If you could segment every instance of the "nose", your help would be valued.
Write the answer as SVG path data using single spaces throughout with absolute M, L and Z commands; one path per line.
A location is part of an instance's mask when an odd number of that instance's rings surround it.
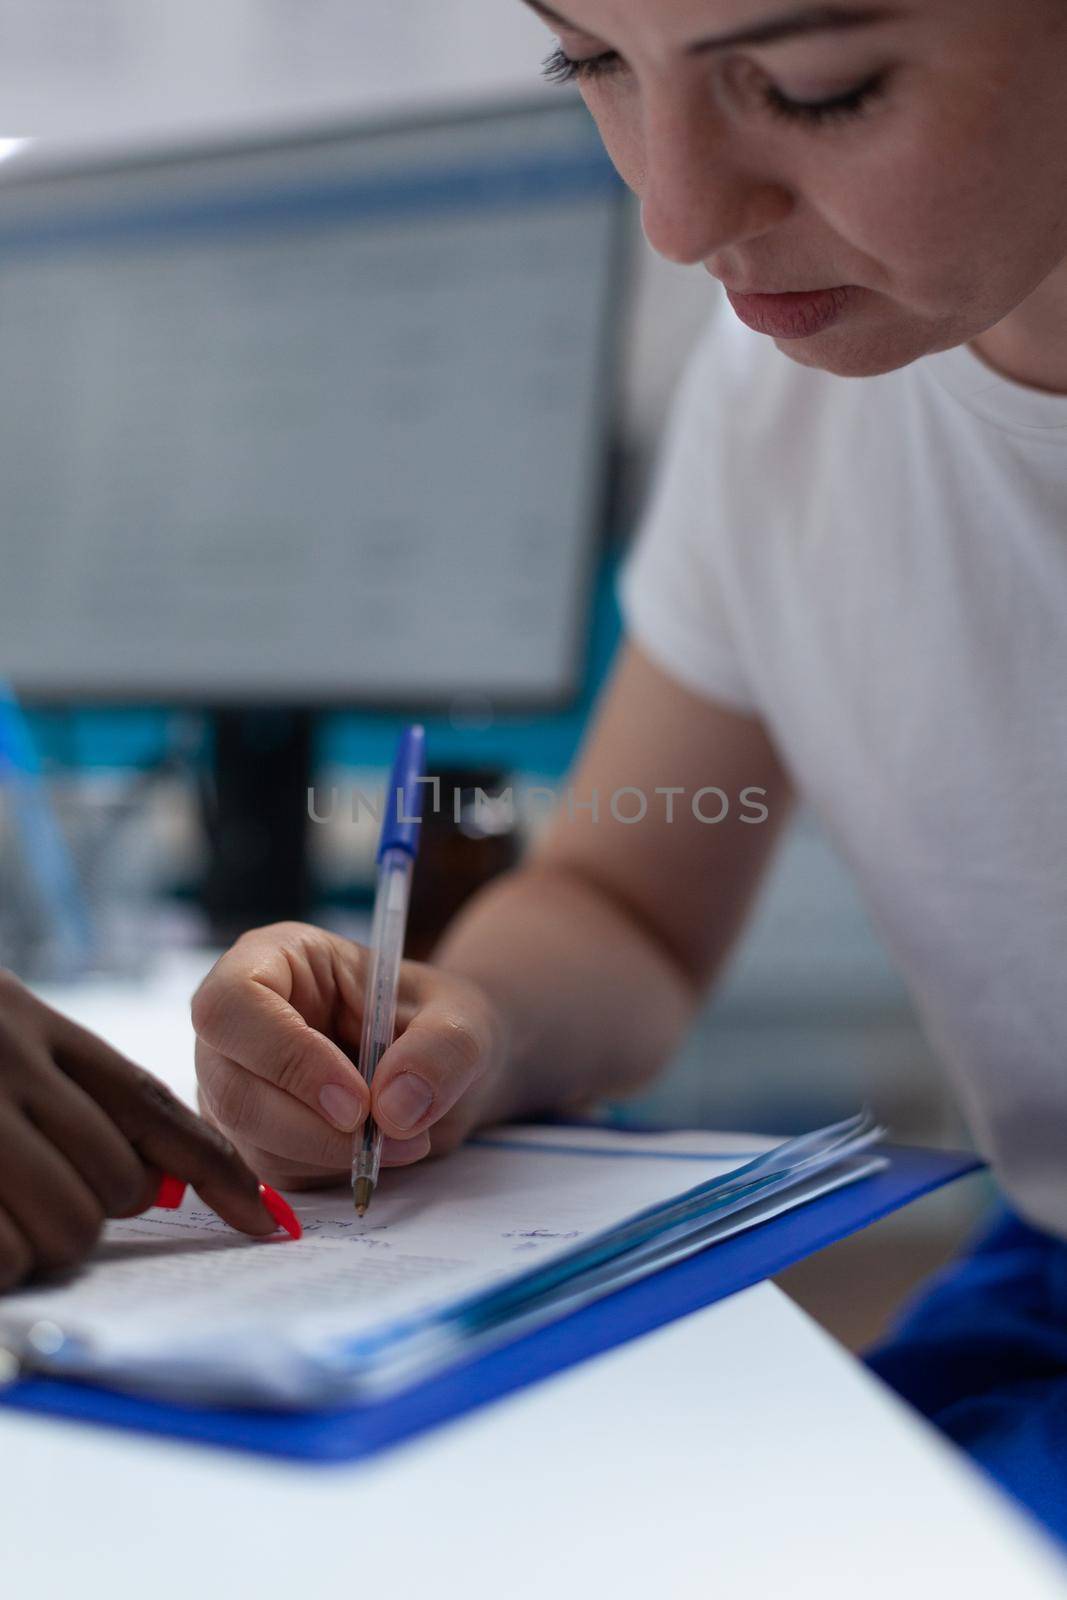
M 795 202 L 790 188 L 752 167 L 750 155 L 732 144 L 733 137 L 713 107 L 699 103 L 689 108 L 678 104 L 648 108 L 644 122 L 643 178 L 640 191 L 643 228 L 652 247 L 668 260 L 683 265 L 702 263 L 724 248 L 769 232 L 788 217 Z

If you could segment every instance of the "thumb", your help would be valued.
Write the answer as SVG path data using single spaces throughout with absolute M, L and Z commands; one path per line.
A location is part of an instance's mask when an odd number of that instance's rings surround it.
M 372 1112 L 380 1128 L 388 1136 L 407 1139 L 430 1128 L 447 1113 L 487 1069 L 493 1039 L 488 1019 L 468 996 L 445 993 L 430 997 L 382 1058 L 375 1074 L 372 1091 Z

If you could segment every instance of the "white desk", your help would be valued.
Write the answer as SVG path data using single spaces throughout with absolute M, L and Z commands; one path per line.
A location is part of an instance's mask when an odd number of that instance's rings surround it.
M 1067 1566 L 999 1495 L 774 1288 L 765 1284 L 355 1468 L 298 1468 L 0 1412 L 0 1540 L 3 1592 L 14 1600 L 126 1600 L 209 1600 L 236 1595 L 265 1600 L 343 1592 L 405 1600 L 540 1600 L 602 1594 L 614 1600 L 705 1599 L 746 1582 L 771 1600 L 968 1596 L 968 1600 L 1024 1600 L 1067 1595 Z M 184 1009 L 192 974 L 176 965 L 151 994 L 121 996 L 114 990 L 51 997 L 180 1086 L 188 1087 L 190 1037 Z

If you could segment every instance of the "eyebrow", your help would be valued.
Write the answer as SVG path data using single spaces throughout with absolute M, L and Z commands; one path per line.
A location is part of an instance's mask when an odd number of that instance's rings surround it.
M 686 47 L 686 54 L 695 55 L 742 46 L 767 45 L 820 32 L 841 32 L 872 26 L 899 17 L 902 9 L 897 6 L 858 7 L 835 5 L 810 6 L 778 15 L 728 33 L 697 41 Z M 586 30 L 538 0 L 523 1 L 549 23 L 581 33 Z

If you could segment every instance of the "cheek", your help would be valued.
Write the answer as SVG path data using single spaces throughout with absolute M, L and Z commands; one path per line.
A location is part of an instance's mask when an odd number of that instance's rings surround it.
M 940 311 L 947 297 L 955 297 L 987 251 L 993 236 L 981 186 L 969 192 L 944 158 L 930 159 L 928 149 L 897 150 L 883 162 L 868 163 L 814 203 L 838 236 L 863 257 L 870 270 L 870 285 L 921 310 Z
M 619 87 L 600 84 L 583 89 L 583 98 L 596 124 L 607 152 L 623 180 L 639 198 L 642 193 L 645 177 L 644 146 L 639 106 L 636 97 L 620 92 Z
M 1002 94 L 993 102 L 983 87 L 969 96 L 946 89 L 931 98 L 926 116 L 901 116 L 898 127 L 852 166 L 846 162 L 821 197 L 816 184 L 808 193 L 828 224 L 870 263 L 877 286 L 924 314 L 1004 315 L 1036 286 L 1067 251 L 1067 118 L 1057 117 L 1053 150 L 1046 118 L 1020 110 L 1019 96 Z

